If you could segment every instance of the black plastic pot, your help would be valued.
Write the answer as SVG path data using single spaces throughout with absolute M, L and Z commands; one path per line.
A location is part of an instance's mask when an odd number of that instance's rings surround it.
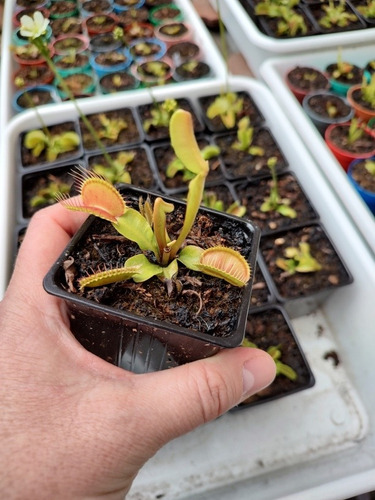
M 104 222 L 91 216 L 76 234 L 44 279 L 44 286 L 46 291 L 65 300 L 68 308 L 72 331 L 80 343 L 93 353 L 116 365 L 138 373 L 162 369 L 210 356 L 222 348 L 235 347 L 241 345 L 244 336 L 253 282 L 253 276 L 245 287 L 236 290 L 239 298 L 233 304 L 229 322 L 233 324 L 233 330 L 224 336 L 215 336 L 215 332 L 202 331 L 207 327 L 200 324 L 200 329 L 192 330 L 183 326 L 180 320 L 178 324 L 164 322 L 150 317 L 142 317 L 133 313 L 93 301 L 88 298 L 69 292 L 64 275 L 63 263 L 80 244 L 85 245 L 84 239 L 88 232 L 97 234 L 98 226 Z M 229 226 L 241 228 L 242 252 L 254 270 L 259 242 L 259 229 L 247 221 L 206 209 L 200 211 L 221 227 L 222 234 L 227 234 L 229 243 Z M 120 191 L 128 203 L 136 203 L 140 196 L 155 198 L 156 194 L 148 191 L 124 187 Z M 163 197 L 168 201 L 173 203 L 176 209 L 184 210 L 185 204 L 179 200 Z M 147 292 L 147 281 L 143 284 Z
M 263 403 L 278 399 L 312 387 L 315 383 L 315 379 L 295 332 L 289 317 L 285 311 L 281 306 L 271 306 L 250 311 L 247 324 L 245 338 L 256 345 L 259 349 L 266 350 L 271 347 L 277 347 L 281 353 L 280 361 L 293 369 L 297 376 L 296 380 L 293 380 L 280 373 L 276 377 L 272 384 L 236 407 L 233 411 L 248 408 Z
M 267 236 L 262 236 L 260 244 L 260 254 L 258 258 L 264 262 L 268 273 L 271 279 L 271 285 L 277 301 L 284 306 L 288 314 L 293 318 L 309 314 L 315 310 L 335 291 L 342 287 L 350 284 L 353 280 L 350 272 L 321 223 L 316 222 Z M 321 265 L 323 269 L 313 272 L 304 272 L 291 274 L 277 265 L 277 259 L 286 259 L 285 252 L 288 247 L 298 247 L 300 241 L 309 243 L 311 254 Z

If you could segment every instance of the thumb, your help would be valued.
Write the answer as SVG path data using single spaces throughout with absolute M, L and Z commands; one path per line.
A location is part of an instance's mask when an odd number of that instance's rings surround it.
M 150 417 L 149 428 L 157 429 L 161 440 L 160 446 L 176 437 L 186 433 L 202 424 L 215 419 L 242 401 L 270 384 L 275 377 L 276 369 L 273 359 L 265 352 L 258 349 L 241 347 L 223 350 L 214 356 L 206 359 L 193 362 L 176 368 L 142 376 L 138 378 L 139 385 L 138 391 L 143 392 L 144 399 L 150 407 L 147 413 Z

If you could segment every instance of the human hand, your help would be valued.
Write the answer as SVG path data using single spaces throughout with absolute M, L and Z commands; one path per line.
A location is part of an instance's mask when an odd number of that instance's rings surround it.
M 58 299 L 45 293 L 42 286 L 44 276 L 84 219 L 84 214 L 70 213 L 58 204 L 38 212 L 32 219 L 21 247 L 12 278 L 4 299 L 0 304 L 0 402 L 1 406 L 0 431 L 0 496 L 9 500 L 18 498 L 59 499 L 124 498 L 140 468 L 167 442 L 217 417 L 269 384 L 275 376 L 275 365 L 270 356 L 263 351 L 247 348 L 224 350 L 212 357 L 160 372 L 137 375 L 112 365 L 85 350 L 71 334 L 64 304 Z

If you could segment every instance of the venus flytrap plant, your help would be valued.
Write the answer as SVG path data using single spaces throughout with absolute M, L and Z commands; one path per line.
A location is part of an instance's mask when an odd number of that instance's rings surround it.
M 239 217 L 243 217 L 246 213 L 246 208 L 237 201 L 233 201 L 226 209 L 222 200 L 218 199 L 216 193 L 212 191 L 204 191 L 203 195 L 202 204 L 204 206 Z
M 170 294 L 172 280 L 177 275 L 179 262 L 190 269 L 221 278 L 235 286 L 244 287 L 250 278 L 250 269 L 248 263 L 240 253 L 230 248 L 219 246 L 206 249 L 193 245 L 186 245 L 186 239 L 193 225 L 201 203 L 205 181 L 209 170 L 208 162 L 204 160 L 195 139 L 191 114 L 183 110 L 176 110 L 170 121 L 170 132 L 171 142 L 176 154 L 183 164 L 196 176 L 190 181 L 183 224 L 176 239 L 171 239 L 168 233 L 167 214 L 172 214 L 175 206 L 159 197 L 155 199 L 153 207 L 149 199 L 140 203 L 139 210 L 127 206 L 121 195 L 110 183 L 92 173 L 83 173 L 78 175 L 80 196 L 72 199 L 62 199 L 62 203 L 66 208 L 90 213 L 111 222 L 116 230 L 122 235 L 138 245 L 140 253 L 128 258 L 122 268 L 101 271 L 80 279 L 80 288 L 99 286 L 123 280 L 132 279 L 136 282 L 142 282 L 156 276 L 166 283 L 167 289 Z M 153 257 L 151 262 L 145 254 L 151 252 Z
M 153 105 L 151 111 L 150 110 L 151 115 L 150 119 L 145 120 L 143 127 L 145 132 L 149 131 L 152 126 L 156 128 L 161 127 L 168 127 L 172 115 L 177 109 L 178 105 L 176 99 L 167 99 L 163 102 L 159 103 L 155 100 L 151 94 L 153 101 Z
M 100 163 L 96 163 L 92 166 L 92 170 L 97 174 L 102 177 L 108 181 L 112 184 L 121 183 L 131 183 L 131 178 L 130 174 L 127 169 L 127 166 L 134 160 L 135 156 L 135 151 L 123 151 L 118 153 L 112 161 L 112 165 L 104 165 Z
M 54 204 L 59 196 L 66 195 L 70 192 L 71 186 L 54 176 L 50 174 L 48 184 L 37 191 L 37 193 L 31 198 L 30 203 L 30 208 L 37 208 L 45 205 Z

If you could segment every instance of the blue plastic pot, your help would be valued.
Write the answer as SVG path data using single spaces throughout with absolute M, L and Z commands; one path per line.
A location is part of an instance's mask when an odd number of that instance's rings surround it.
M 85 9 L 85 5 L 89 4 L 89 0 L 86 1 L 82 2 L 81 3 L 80 13 L 82 17 L 88 17 L 94 14 L 95 14 L 95 12 L 88 10 Z M 113 0 L 107 0 L 109 4 L 108 8 L 102 10 L 101 13 L 103 13 L 107 14 L 113 12 Z
M 350 181 L 363 200 L 367 205 L 373 214 L 375 215 L 375 191 L 368 191 L 361 187 L 353 177 L 353 168 L 359 163 L 363 163 L 367 160 L 361 159 L 355 160 L 349 165 L 348 172 L 348 176 Z M 374 157 L 367 159 L 371 161 L 375 161 L 375 155 Z
M 29 43 L 29 39 L 21 36 L 20 32 L 21 28 L 19 27 L 13 31 L 12 36 L 12 44 L 18 46 L 22 45 L 26 45 Z M 46 31 L 45 38 L 48 43 L 51 39 L 52 35 L 52 30 L 50 26 L 48 24 Z
M 30 92 L 41 91 L 49 94 L 51 98 L 51 103 L 59 102 L 61 100 L 59 96 L 56 91 L 55 87 L 51 85 L 40 85 L 34 87 L 23 89 L 15 93 L 12 99 L 12 108 L 17 112 L 21 112 L 29 108 L 27 108 L 20 105 L 18 103 L 19 98 L 26 92 Z
M 125 60 L 117 64 L 110 65 L 106 65 L 98 64 L 96 60 L 101 54 L 92 54 L 90 57 L 90 63 L 92 68 L 96 73 L 99 79 L 103 76 L 107 74 L 126 70 L 130 65 L 132 63 L 132 59 L 130 53 L 128 49 L 120 49 L 122 50 L 111 51 L 125 56 Z
M 56 68 L 59 74 L 64 78 L 68 76 L 73 74 L 85 72 L 91 69 L 90 68 L 91 63 L 89 58 L 88 58 L 86 63 L 80 66 L 67 68 L 59 68 L 57 65 Z M 54 62 L 56 63 L 65 57 L 67 56 L 65 55 L 61 55 L 54 58 Z
M 133 41 L 129 46 L 129 51 L 131 56 L 136 63 L 140 63 L 152 60 L 157 60 L 162 58 L 166 54 L 167 48 L 166 44 L 162 41 L 155 38 L 141 38 Z M 158 52 L 151 55 L 144 55 L 142 56 L 134 54 L 132 49 L 137 45 L 142 43 L 146 43 L 158 46 Z

